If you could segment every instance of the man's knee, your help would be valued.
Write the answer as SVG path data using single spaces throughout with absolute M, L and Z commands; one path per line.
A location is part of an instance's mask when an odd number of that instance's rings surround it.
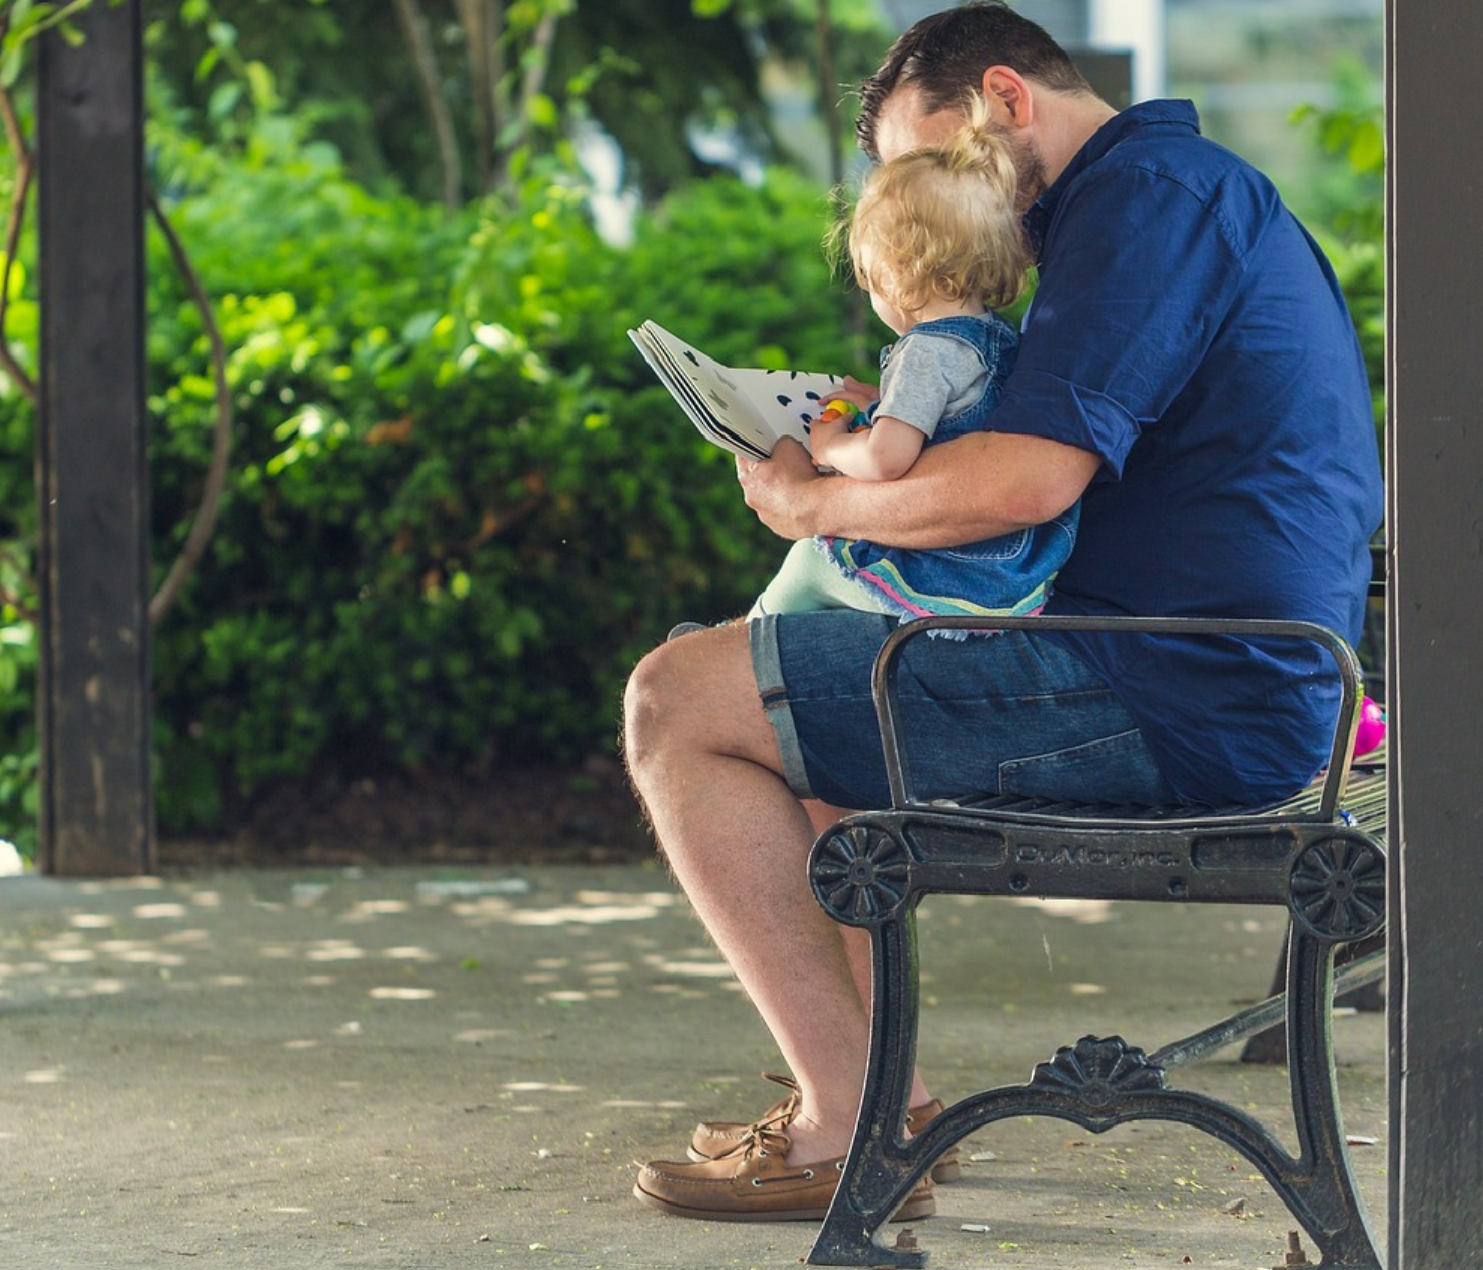
M 624 700 L 624 746 L 627 765 L 637 784 L 652 767 L 662 770 L 706 752 L 765 760 L 771 734 L 760 709 L 745 626 L 741 623 L 685 636 L 657 647 L 640 661 L 627 682 Z
M 691 735 L 706 715 L 697 709 L 701 702 L 712 701 L 714 710 L 723 708 L 716 665 L 725 650 L 725 641 L 716 639 L 712 632 L 702 632 L 657 646 L 638 663 L 627 683 L 624 700 L 624 731 L 625 751 L 630 767 L 641 766 L 663 748 L 682 743 L 693 744 L 696 738 Z M 698 647 L 720 645 L 712 653 L 709 647 L 697 656 Z
M 672 698 L 678 677 L 675 659 L 667 645 L 661 645 L 643 658 L 634 669 L 625 687 L 623 711 L 623 753 L 630 772 L 636 776 L 644 762 L 662 740 L 664 720 L 674 714 L 665 703 Z

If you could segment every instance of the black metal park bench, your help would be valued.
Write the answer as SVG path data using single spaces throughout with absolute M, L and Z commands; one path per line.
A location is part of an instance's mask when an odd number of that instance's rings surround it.
M 1334 996 L 1380 979 L 1384 949 L 1357 957 L 1336 972 L 1336 955 L 1380 945 L 1385 911 L 1385 776 L 1383 760 L 1350 763 L 1361 674 L 1345 641 L 1323 627 L 1297 622 L 1036 618 L 994 620 L 997 627 L 1165 630 L 1195 636 L 1238 634 L 1314 640 L 1332 655 L 1343 682 L 1343 698 L 1329 766 L 1316 785 L 1284 803 L 1258 808 L 1195 809 L 1070 805 L 1001 796 L 951 804 L 918 801 L 899 737 L 894 679 L 903 644 L 933 627 L 982 628 L 983 619 L 935 618 L 902 626 L 888 641 L 876 663 L 874 687 L 892 793 L 891 808 L 845 817 L 818 838 L 809 861 L 811 885 L 821 905 L 836 921 L 868 930 L 874 959 L 870 1059 L 856 1131 L 839 1188 L 807 1260 L 814 1265 L 924 1266 L 927 1252 L 877 1243 L 877 1231 L 942 1153 L 965 1136 L 1005 1117 L 1028 1115 L 1062 1118 L 1096 1134 L 1135 1119 L 1164 1119 L 1196 1127 L 1235 1149 L 1261 1172 L 1318 1249 L 1327 1270 L 1379 1270 L 1381 1265 L 1352 1174 L 1338 1104 L 1330 1022 Z M 931 893 L 1279 906 L 1287 910 L 1286 992 L 1149 1053 L 1115 1036 L 1081 1038 L 1038 1065 L 1027 1084 L 988 1089 L 960 1100 L 909 1141 L 902 1129 L 916 1053 L 919 983 L 915 915 L 919 900 Z M 1292 1155 L 1265 1125 L 1241 1108 L 1170 1085 L 1171 1071 L 1284 1021 L 1298 1154 Z

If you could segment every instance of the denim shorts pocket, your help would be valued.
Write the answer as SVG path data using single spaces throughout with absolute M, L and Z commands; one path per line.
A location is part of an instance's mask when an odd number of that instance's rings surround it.
M 1174 801 L 1174 794 L 1157 767 L 1139 730 L 1130 730 L 1045 753 L 1004 761 L 998 767 L 1000 792 L 1004 794 L 1085 802 L 1127 803 L 1151 805 Z
M 942 555 L 967 561 L 1007 561 L 1015 559 L 1024 553 L 1030 540 L 1032 529 L 1022 529 L 1001 536 L 954 548 L 943 549 Z

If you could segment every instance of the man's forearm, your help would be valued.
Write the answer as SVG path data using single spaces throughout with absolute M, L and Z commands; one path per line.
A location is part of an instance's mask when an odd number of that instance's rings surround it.
M 1038 438 L 989 433 L 972 435 L 926 450 L 907 473 L 895 481 L 880 483 L 828 476 L 799 491 L 798 516 L 804 533 L 868 539 L 884 545 L 922 549 L 947 548 L 1013 532 L 1054 518 L 1073 503 L 1096 472 L 1099 460 L 1086 452 Z

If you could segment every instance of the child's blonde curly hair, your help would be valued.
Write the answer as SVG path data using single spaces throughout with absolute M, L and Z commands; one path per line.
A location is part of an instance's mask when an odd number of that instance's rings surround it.
M 976 94 L 967 109 L 964 126 L 943 144 L 910 151 L 873 170 L 867 177 L 851 214 L 835 228 L 835 245 L 845 237 L 856 281 L 865 290 L 878 292 L 907 317 L 916 315 L 935 297 L 950 301 L 979 300 L 988 308 L 1002 308 L 1018 298 L 1031 262 L 1015 208 L 1017 177 L 1007 143 L 989 129 L 987 104 Z

